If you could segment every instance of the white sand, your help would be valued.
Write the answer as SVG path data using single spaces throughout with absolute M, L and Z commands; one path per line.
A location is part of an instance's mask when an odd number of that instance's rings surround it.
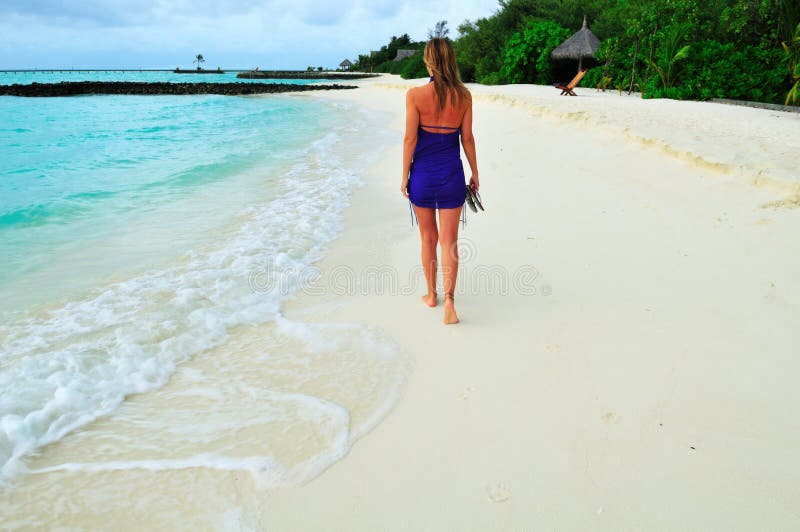
M 323 275 L 344 264 L 357 274 L 376 266 L 397 272 L 401 285 L 395 290 L 364 289 L 358 294 L 301 297 L 285 314 L 306 320 L 361 322 L 384 330 L 411 358 L 414 366 L 399 404 L 379 426 L 358 442 L 343 459 L 307 485 L 246 495 L 243 506 L 260 505 L 259 525 L 274 530 L 714 530 L 795 529 L 800 527 L 800 390 L 799 386 L 800 303 L 800 211 L 796 207 L 799 115 L 704 103 L 641 99 L 579 88 L 579 98 L 560 97 L 550 86 L 475 87 L 475 127 L 485 213 L 472 215 L 461 235 L 462 265 L 456 301 L 462 324 L 441 326 L 441 308 L 425 309 L 419 300 L 424 284 L 420 278 L 409 289 L 408 272 L 418 271 L 419 238 L 409 224 L 408 205 L 398 192 L 404 93 L 410 83 L 394 78 L 358 82 L 359 90 L 324 94 L 324 98 L 353 100 L 393 114 L 398 143 L 370 173 L 372 181 L 356 192 L 346 215 L 345 231 L 321 266 Z
M 0 527 L 118 530 L 459 530 L 784 530 L 800 528 L 800 388 L 797 384 L 800 337 L 800 197 L 798 187 L 800 114 L 691 102 L 655 101 L 579 89 L 579 98 L 560 97 L 554 88 L 529 86 L 474 87 L 476 144 L 486 213 L 470 214 L 459 243 L 463 257 L 456 300 L 462 324 L 442 326 L 441 310 L 423 307 L 418 230 L 409 226 L 408 202 L 398 192 L 405 88 L 425 81 L 405 82 L 394 76 L 355 82 L 361 89 L 296 96 L 353 102 L 388 115 L 397 141 L 367 174 L 345 214 L 344 231 L 321 264 L 320 293 L 301 295 L 283 310 L 291 322 L 360 323 L 396 342 L 411 364 L 399 400 L 384 420 L 354 444 L 345 457 L 302 486 L 265 489 L 244 471 L 198 466 L 181 458 L 220 446 L 234 457 L 263 455 L 261 440 L 279 457 L 303 455 L 290 441 L 270 441 L 269 385 L 258 368 L 275 337 L 275 322 L 232 332 L 230 341 L 187 363 L 160 392 L 129 397 L 121 415 L 103 419 L 51 446 L 32 462 L 33 474 L 0 498 Z M 383 411 L 368 401 L 354 402 L 362 407 L 344 412 L 352 436 L 366 431 Z M 371 380 L 348 372 L 350 351 L 342 350 L 309 361 L 341 366 L 344 379 Z M 170 429 L 175 416 L 196 419 L 197 438 L 184 440 Z M 228 386 L 209 396 L 194 392 L 198 378 L 207 373 Z M 214 424 L 236 423 L 223 442 L 202 439 Z M 331 443 L 313 435 L 301 439 L 308 454 Z M 98 469 L 69 471 L 72 463 L 99 463 Z M 382 384 L 359 386 L 380 400 Z M 162 421 L 160 432 L 138 420 Z M 345 281 L 356 282 L 347 295 L 339 294 Z

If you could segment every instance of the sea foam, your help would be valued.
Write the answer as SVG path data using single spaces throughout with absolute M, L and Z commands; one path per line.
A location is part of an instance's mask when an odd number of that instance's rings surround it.
M 77 429 L 118 410 L 127 397 L 163 388 L 183 363 L 226 342 L 232 329 L 275 321 L 277 334 L 288 342 L 305 343 L 310 353 L 326 352 L 319 338 L 321 325 L 293 324 L 279 316 L 282 302 L 298 293 L 315 274 L 312 264 L 323 256 L 328 242 L 338 234 L 342 211 L 365 163 L 356 168 L 337 154 L 351 125 L 333 130 L 310 145 L 307 154 L 270 177 L 271 201 L 246 207 L 241 213 L 244 222 L 223 239 L 186 252 L 172 264 L 93 289 L 87 296 L 56 307 L 20 315 L 0 327 L 0 479 L 7 480 L 26 470 L 26 458 Z M 238 456 L 223 445 L 216 451 L 193 453 L 189 447 L 183 455 L 134 460 L 104 460 L 100 462 L 65 462 L 42 467 L 36 472 L 203 467 L 247 470 L 274 484 L 306 481 L 345 453 L 354 439 L 372 426 L 388 411 L 398 392 L 397 354 L 384 339 L 342 326 L 335 332 L 378 361 L 374 386 L 386 387 L 358 425 L 352 426 L 348 409 L 335 402 L 288 390 L 268 390 L 278 402 L 292 402 L 326 433 L 324 449 L 291 466 L 284 466 L 267 452 L 251 456 Z M 215 394 L 216 383 L 206 374 L 204 386 L 185 388 L 185 394 Z M 259 422 L 286 415 L 284 410 L 264 408 Z M 208 441 L 233 428 L 212 425 Z

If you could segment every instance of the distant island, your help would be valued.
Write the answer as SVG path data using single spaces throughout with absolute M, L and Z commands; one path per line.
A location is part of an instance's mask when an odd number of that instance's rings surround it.
M 222 74 L 226 73 L 218 67 L 218 70 L 207 70 L 197 67 L 197 69 L 183 69 L 177 68 L 173 70 L 173 73 L 182 74 Z
M 202 69 L 201 65 L 205 60 L 203 54 L 197 54 L 193 62 L 197 65 L 196 69 L 180 69 L 180 67 L 176 67 L 176 69 L 172 72 L 179 74 L 224 74 L 225 72 L 219 67 L 214 71 L 209 71 Z

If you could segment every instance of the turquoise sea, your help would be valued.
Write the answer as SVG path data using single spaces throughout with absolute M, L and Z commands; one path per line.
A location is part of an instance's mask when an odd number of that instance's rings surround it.
M 100 479 L 99 472 L 125 470 L 179 470 L 187 467 L 247 471 L 268 485 L 306 481 L 346 453 L 353 440 L 381 418 L 397 397 L 400 359 L 389 342 L 354 325 L 312 325 L 287 320 L 282 314 L 283 302 L 300 294 L 339 228 L 352 189 L 364 180 L 371 156 L 392 140 L 379 125 L 381 119 L 352 106 L 304 95 L 240 97 L 210 96 L 89 96 L 66 98 L 0 98 L 0 444 L 0 505 L 7 517 L 33 514 L 30 492 L 47 504 L 58 504 L 64 475 Z M 244 329 L 254 339 L 234 360 L 228 346 L 241 342 Z M 173 81 L 168 73 L 136 73 L 136 80 Z M 231 432 L 260 427 L 238 437 L 234 446 L 228 439 Z M 120 79 L 116 73 L 98 73 L 89 79 Z M 187 396 L 209 399 L 186 405 Z M 235 369 L 245 359 L 249 367 Z

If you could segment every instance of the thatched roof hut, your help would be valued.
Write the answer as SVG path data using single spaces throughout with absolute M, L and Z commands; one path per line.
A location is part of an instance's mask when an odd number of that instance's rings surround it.
M 408 57 L 410 57 L 414 55 L 417 51 L 416 49 L 398 49 L 397 54 L 393 61 L 399 61 Z
M 579 70 L 582 70 L 582 62 L 584 58 L 593 58 L 599 47 L 600 41 L 591 31 L 588 26 L 586 17 L 584 15 L 583 25 L 581 29 L 552 51 L 551 56 L 554 59 L 571 59 L 579 61 Z
M 344 70 L 349 70 L 353 65 L 353 63 L 348 59 L 344 59 L 340 64 L 339 66 Z

